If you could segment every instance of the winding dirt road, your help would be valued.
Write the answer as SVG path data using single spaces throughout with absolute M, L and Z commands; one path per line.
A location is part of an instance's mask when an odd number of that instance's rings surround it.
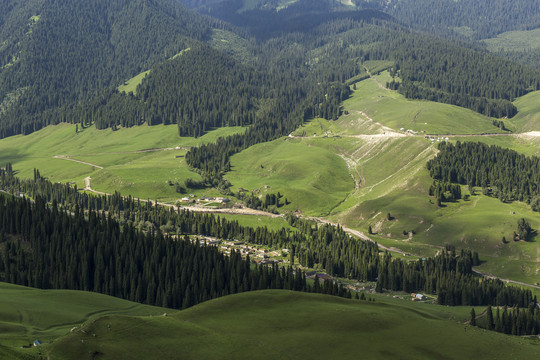
M 208 208 L 201 206 L 178 206 L 174 204 L 167 203 L 161 202 L 156 203 L 161 206 L 171 207 L 175 209 L 176 211 L 181 210 L 187 210 L 195 212 L 208 213 L 218 213 L 236 215 L 249 215 L 269 217 L 271 218 L 284 217 L 280 214 L 275 214 L 267 212 L 254 209 L 247 208 L 225 209 L 220 209 Z M 105 192 L 98 191 L 91 188 L 91 177 L 87 177 L 83 180 L 85 181 L 85 186 L 84 190 L 100 195 L 112 195 Z M 147 202 L 147 199 L 137 199 L 142 202 Z

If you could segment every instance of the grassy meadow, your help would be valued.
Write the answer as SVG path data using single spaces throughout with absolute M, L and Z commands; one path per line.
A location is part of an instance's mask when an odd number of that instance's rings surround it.
M 41 174 L 54 182 L 75 182 L 80 189 L 85 187 L 84 177 L 90 176 L 92 189 L 112 193 L 116 190 L 136 197 L 173 202 L 181 196 L 175 192 L 174 187 L 168 185 L 167 181 L 183 183 L 187 178 L 200 179 L 200 175 L 190 170 L 185 161 L 186 148 L 214 141 L 219 137 L 241 132 L 243 128 L 222 128 L 211 131 L 199 138 L 179 138 L 176 125 L 142 126 L 116 130 L 98 130 L 92 127 L 77 131 L 75 125 L 67 124 L 54 125 L 26 136 L 20 135 L 0 140 L 0 164 L 11 162 L 19 177 L 33 177 L 33 169 L 38 168 Z M 216 190 L 192 190 L 196 195 L 216 194 Z M 86 162 L 94 166 L 58 158 L 54 156 L 63 156 L 72 159 Z M 145 151 L 156 149 L 159 151 Z
M 413 100 L 407 99 L 396 91 L 386 89 L 385 84 L 392 79 L 388 72 L 384 71 L 379 75 L 374 76 L 357 84 L 357 88 L 352 97 L 343 103 L 343 109 L 352 113 L 362 111 L 375 121 L 395 130 L 401 129 L 417 131 L 421 134 L 478 134 L 486 132 L 493 133 L 502 131 L 492 125 L 492 119 L 471 110 L 452 105 L 420 100 Z
M 46 348 L 50 359 L 91 359 L 97 356 L 103 359 L 156 359 L 160 358 L 177 359 L 277 359 L 327 359 L 331 358 L 350 359 L 364 358 L 375 359 L 450 359 L 537 358 L 540 354 L 539 340 L 504 335 L 464 325 L 470 309 L 442 307 L 375 295 L 376 302 L 350 300 L 323 295 L 274 290 L 243 293 L 212 300 L 168 316 L 145 317 L 105 316 L 55 341 Z
M 314 146 L 299 139 L 282 138 L 271 142 L 258 144 L 231 157 L 231 172 L 226 174 L 226 178 L 233 184 L 235 189 L 242 188 L 262 194 L 267 193 L 280 193 L 283 197 L 282 202 L 286 199 L 291 203 L 283 208 L 292 211 L 299 210 L 310 215 L 325 215 L 341 202 L 354 187 L 354 183 L 347 169 L 347 165 L 334 153 L 326 149 Z
M 536 91 L 525 95 L 515 100 L 514 103 L 518 110 L 518 114 L 511 119 L 511 123 L 515 125 L 517 132 L 540 131 L 540 91 Z
M 136 96 L 136 88 L 150 72 L 150 69 L 139 74 L 128 80 L 123 84 L 118 87 L 118 91 L 121 92 L 128 93 L 132 93 Z
M 89 292 L 66 290 L 42 290 L 9 284 L 0 282 L 0 358 L 23 358 L 27 355 L 35 355 L 39 354 L 39 349 L 21 349 L 21 347 L 31 344 L 35 340 L 40 340 L 45 344 L 51 342 L 55 339 L 68 333 L 73 327 L 79 327 L 85 322 L 110 314 L 136 316 L 160 315 L 170 310 L 152 306 L 144 305 L 100 294 Z
M 297 229 L 289 225 L 285 219 L 281 217 L 276 217 L 272 218 L 264 216 L 248 215 L 223 214 L 219 214 L 219 217 L 226 219 L 229 221 L 238 221 L 239 225 L 249 227 L 255 228 L 260 227 L 265 227 L 272 231 L 278 231 L 284 228 L 288 231 L 297 231 Z

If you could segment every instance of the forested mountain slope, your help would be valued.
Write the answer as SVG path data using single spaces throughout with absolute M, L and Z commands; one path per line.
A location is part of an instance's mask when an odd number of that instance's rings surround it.
M 486 0 L 482 1 L 466 0 L 375 0 L 382 10 L 398 18 L 405 23 L 426 31 L 442 32 L 460 27 L 466 27 L 472 30 L 472 36 L 478 40 L 511 30 L 526 30 L 540 27 L 540 8 L 537 0 Z
M 220 16 L 243 28 L 238 30 L 216 20 L 196 14 L 174 0 L 89 3 L 54 3 L 47 0 L 23 7 L 14 3 L 6 4 L 2 22 L 3 45 L 0 49 L 0 137 L 35 131 L 45 125 L 66 122 L 95 123 L 99 128 L 145 124 L 177 123 L 180 135 L 199 136 L 211 127 L 275 122 L 270 131 L 259 128 L 256 136 L 269 140 L 293 130 L 287 123 L 299 124 L 307 117 L 316 115 L 334 119 L 339 113 L 338 98 L 342 99 L 342 90 L 336 98 L 326 91 L 330 83 L 358 79 L 366 75 L 362 62 L 377 59 L 395 62 L 393 73 L 399 77 L 389 85 L 408 97 L 433 100 L 462 106 L 490 116 L 513 116 L 517 110 L 509 101 L 540 86 L 540 73 L 494 57 L 465 44 L 455 44 L 417 33 L 396 24 L 394 20 L 382 12 L 347 7 L 339 2 L 299 0 L 278 11 L 262 7 L 237 13 L 238 3 L 222 2 L 219 6 L 228 6 Z M 258 41 L 247 39 L 239 51 L 248 55 L 241 59 L 232 59 L 197 43 L 204 41 L 227 43 L 227 38 L 216 41 L 216 27 L 234 31 L 221 31 L 223 36 L 254 36 Z M 171 57 L 141 82 L 137 95 L 122 94 L 115 88 L 127 79 Z M 288 119 L 295 110 L 295 120 Z
M 112 84 L 116 85 L 159 62 L 176 54 L 198 40 L 206 40 L 210 35 L 211 29 L 217 22 L 194 13 L 175 0 L 138 0 L 132 1 L 112 0 L 85 1 L 81 0 L 69 1 L 37 0 L 23 3 L 9 0 L 0 5 L 0 137 L 21 133 L 29 133 L 45 125 L 60 121 L 54 116 L 40 116 L 46 111 L 83 101 Z
M 258 11 L 265 10 L 284 12 L 295 11 L 295 9 L 332 11 L 341 10 L 370 9 L 378 10 L 393 16 L 401 22 L 418 29 L 442 34 L 451 32 L 460 28 L 467 28 L 468 34 L 477 39 L 481 39 L 512 30 L 527 30 L 540 27 L 540 8 L 536 0 L 487 0 L 483 1 L 465 0 L 359 0 L 348 1 L 328 0 L 303 1 L 263 0 L 181 0 L 187 5 L 218 17 L 228 17 L 232 20 L 232 15 L 253 14 Z

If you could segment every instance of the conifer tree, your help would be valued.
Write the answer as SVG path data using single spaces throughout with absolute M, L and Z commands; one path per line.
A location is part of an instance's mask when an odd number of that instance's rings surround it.
M 470 314 L 470 325 L 472 326 L 476 326 L 476 316 L 474 308 L 472 308 Z

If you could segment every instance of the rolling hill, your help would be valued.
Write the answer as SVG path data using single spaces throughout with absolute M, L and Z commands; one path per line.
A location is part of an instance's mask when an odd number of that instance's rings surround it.
M 361 357 L 380 359 L 395 357 L 403 359 L 452 359 L 473 358 L 477 359 L 508 358 L 519 355 L 525 358 L 537 357 L 540 350 L 535 340 L 490 333 L 462 323 L 467 314 L 423 304 L 416 304 L 403 300 L 387 300 L 383 297 L 375 297 L 375 302 L 341 299 L 333 297 L 281 291 L 264 291 L 239 294 L 217 299 L 165 317 L 141 317 L 105 316 L 53 342 L 45 349 L 51 359 L 90 358 L 97 356 L 104 359 L 168 358 L 173 359 L 239 359 L 243 358 L 266 359 L 282 358 L 293 359 L 307 358 L 322 359 L 332 358 L 351 359 Z
M 0 356 L 4 359 L 18 359 L 35 358 L 40 353 L 38 349 L 21 349 L 22 346 L 26 346 L 37 340 L 48 343 L 59 337 L 69 333 L 71 329 L 79 327 L 84 323 L 106 315 L 141 316 L 161 315 L 165 312 L 170 312 L 172 310 L 140 304 L 96 293 L 79 291 L 63 290 L 42 290 L 3 283 L 0 283 Z

